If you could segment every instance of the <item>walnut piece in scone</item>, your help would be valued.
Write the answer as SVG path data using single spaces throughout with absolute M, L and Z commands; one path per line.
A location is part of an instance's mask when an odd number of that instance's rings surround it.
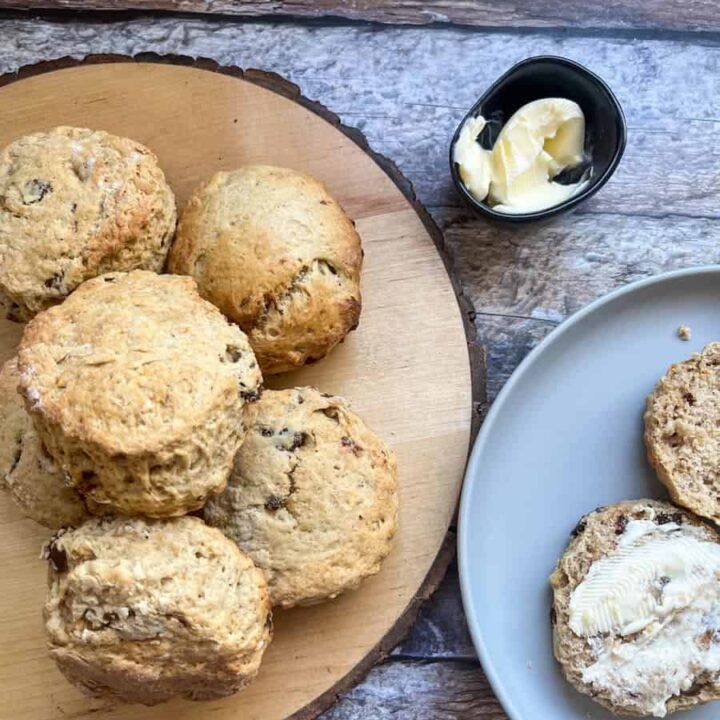
M 272 623 L 265 579 L 249 558 L 218 531 L 208 527 L 196 517 L 161 520 L 127 519 L 91 519 L 77 529 L 58 533 L 44 550 L 50 565 L 49 590 L 44 613 L 50 653 L 67 679 L 87 694 L 101 698 L 152 705 L 179 696 L 194 700 L 219 698 L 235 692 L 253 680 L 271 638 Z
M 287 607 L 320 602 L 357 587 L 363 579 L 377 572 L 389 551 L 396 530 L 398 510 L 397 469 L 394 454 L 340 398 L 323 395 L 315 389 L 306 387 L 279 391 L 266 391 L 258 405 L 258 419 L 237 455 L 226 492 L 210 500 L 204 510 L 206 521 L 226 533 L 267 573 L 272 604 Z
M 362 253 L 360 238 L 352 222 L 322 183 L 307 175 L 290 169 L 257 165 L 219 173 L 195 191 L 181 215 L 177 236 L 169 255 L 168 266 L 171 272 L 193 276 L 197 281 L 201 295 L 217 305 L 226 316 L 246 331 L 264 374 L 285 372 L 322 358 L 358 325 L 361 307 L 360 280 Z
M 19 138 L 0 152 L 0 303 L 10 319 L 27 321 L 39 311 L 60 302 L 85 280 L 107 272 L 140 269 L 159 271 L 163 268 L 176 223 L 175 199 L 154 154 L 138 142 L 99 131 L 69 127 L 58 127 L 47 132 L 40 132 Z
M 107 274 L 84 283 L 61 305 L 45 310 L 26 326 L 19 349 L 20 388 L 43 443 L 58 464 L 69 473 L 72 484 L 102 510 L 154 517 L 179 515 L 201 507 L 208 496 L 224 489 L 234 456 L 256 414 L 255 403 L 261 392 L 261 375 L 246 336 L 209 303 L 201 299 L 191 278 L 136 271 L 128 274 Z

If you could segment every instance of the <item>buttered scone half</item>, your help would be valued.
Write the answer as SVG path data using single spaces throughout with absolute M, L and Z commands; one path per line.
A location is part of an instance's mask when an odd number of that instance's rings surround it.
M 720 535 L 699 518 L 670 504 L 649 500 L 634 500 L 599 509 L 583 517 L 574 530 L 570 542 L 550 579 L 554 595 L 552 612 L 554 651 L 566 677 L 576 688 L 617 714 L 658 717 L 720 698 Z
M 298 388 L 279 391 L 266 391 L 258 405 L 258 419 L 236 457 L 234 468 L 225 492 L 209 501 L 204 510 L 206 521 L 224 531 L 267 574 L 272 604 L 287 607 L 320 602 L 357 587 L 363 579 L 376 573 L 389 551 L 398 521 L 397 470 L 394 454 L 341 399 L 324 395 L 312 388 Z
M 647 401 L 644 437 L 649 460 L 674 501 L 700 515 L 720 523 L 720 405 L 720 342 L 714 342 L 707 345 L 701 353 L 694 353 L 689 359 L 671 366 L 664 377 L 659 381 Z
M 290 371 L 323 357 L 358 325 L 361 307 L 360 274 L 362 259 L 361 241 L 353 223 L 319 180 L 293 170 L 268 166 L 247 166 L 232 172 L 220 172 L 195 192 L 182 213 L 177 235 L 167 263 L 171 272 L 195 277 L 201 293 L 247 333 L 264 374 Z
M 175 199 L 155 156 L 150 150 L 135 141 L 100 131 L 69 127 L 58 127 L 47 132 L 40 132 L 19 138 L 0 152 L 0 301 L 10 319 L 27 321 L 38 312 L 61 301 L 85 280 L 112 270 L 148 269 L 159 272 L 163 268 L 176 224 Z
M 192 278 L 135 271 L 128 274 L 107 274 L 84 283 L 61 305 L 45 310 L 26 326 L 19 348 L 20 388 L 42 442 L 79 491 L 98 505 L 99 510 L 154 517 L 179 515 L 201 507 L 208 496 L 224 489 L 234 456 L 255 416 L 255 403 L 261 394 L 261 375 L 246 336 L 209 303 L 200 298 Z
M 22 398 L 18 391 L 19 376 L 16 357 L 5 363 L 0 369 L 0 483 L 24 514 L 33 520 L 52 529 L 79 525 L 88 515 L 82 496 L 75 490 L 64 483 L 63 473 L 43 447 L 27 412 Z
M 253 680 L 271 638 L 272 623 L 265 579 L 249 558 L 217 530 L 207 527 L 199 518 L 185 517 L 162 520 L 127 519 L 93 519 L 76 529 L 60 533 L 51 540 L 45 553 L 50 565 L 49 590 L 44 613 L 50 653 L 65 677 L 87 695 L 119 701 L 151 705 L 179 696 L 194 700 L 219 698 L 234 693 Z

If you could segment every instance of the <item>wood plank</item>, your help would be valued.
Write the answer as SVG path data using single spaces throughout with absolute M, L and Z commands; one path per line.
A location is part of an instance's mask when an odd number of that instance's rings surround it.
M 446 659 L 475 661 L 476 655 L 465 621 L 460 594 L 457 563 L 453 562 L 449 568 L 446 576 L 432 597 L 423 605 L 416 621 L 406 638 L 393 650 L 392 657 L 400 657 L 406 659 Z
M 248 17 L 269 16 L 308 18 L 336 18 L 384 23 L 422 25 L 444 23 L 485 27 L 516 27 L 539 28 L 558 27 L 717 31 L 720 27 L 720 21 L 714 4 L 697 0 L 686 2 L 682 0 L 611 0 L 601 3 L 587 3 L 581 0 L 447 0 L 287 0 L 26 0 L 1 0 L 0 7 L 25 9 L 122 11 L 128 9 L 217 14 Z
M 330 710 L 322 716 L 323 720 L 507 720 L 507 716 L 496 699 L 478 663 L 463 661 L 444 661 L 427 663 L 422 661 L 391 661 L 372 669 L 364 683 L 348 693 Z
M 373 149 L 392 159 L 412 182 L 424 205 L 459 205 L 448 171 L 448 143 L 457 124 L 474 101 L 507 67 L 524 57 L 539 53 L 560 54 L 578 60 L 600 74 L 614 89 L 626 113 L 629 129 L 627 151 L 613 179 L 582 210 L 665 218 L 670 215 L 720 217 L 720 146 L 716 140 L 720 119 L 720 94 L 717 90 L 718 41 L 658 40 L 470 32 L 454 29 L 389 28 L 379 32 L 363 27 L 314 27 L 291 24 L 242 24 L 194 18 L 161 17 L 112 23 L 0 20 L 0 72 L 15 71 L 18 66 L 46 58 L 95 52 L 178 53 L 215 58 L 227 66 L 258 67 L 277 72 L 299 84 L 305 97 L 315 98 L 338 113 L 344 124 L 360 127 Z M 692 68 L 692 82 L 687 82 L 687 68 Z

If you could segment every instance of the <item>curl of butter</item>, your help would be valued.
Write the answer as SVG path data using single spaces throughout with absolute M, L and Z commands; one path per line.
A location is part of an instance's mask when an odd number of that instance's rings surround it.
M 609 633 L 624 636 L 634 634 L 653 624 L 660 623 L 673 614 L 691 607 L 709 584 L 716 583 L 716 577 L 720 570 L 720 545 L 707 540 L 694 528 L 669 523 L 659 526 L 649 521 L 634 520 L 628 523 L 614 553 L 600 559 L 591 566 L 584 580 L 576 587 L 571 596 L 569 625 L 576 635 L 588 637 Z
M 491 151 L 483 149 L 475 140 L 487 122 L 482 116 L 471 118 L 464 124 L 453 151 L 454 161 L 458 164 L 461 177 L 469 191 L 479 200 L 487 198 L 496 210 L 508 213 L 523 213 L 546 209 L 562 202 L 575 194 L 585 186 L 586 182 L 564 185 L 552 181 L 561 171 L 582 162 L 584 150 L 585 119 L 581 109 L 575 102 L 561 98 L 544 98 L 526 104 L 513 114 L 501 130 Z

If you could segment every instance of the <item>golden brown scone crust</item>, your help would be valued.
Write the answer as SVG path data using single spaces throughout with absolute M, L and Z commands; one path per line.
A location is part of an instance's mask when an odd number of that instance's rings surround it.
M 319 602 L 358 586 L 363 579 L 377 572 L 390 549 L 397 524 L 397 470 L 394 454 L 339 398 L 326 396 L 311 387 L 265 392 L 258 406 L 258 420 L 236 457 L 234 468 L 225 493 L 210 500 L 204 509 L 206 521 L 224 531 L 266 572 L 272 604 L 286 607 Z
M 82 284 L 63 304 L 43 312 L 27 325 L 19 349 L 20 388 L 44 445 L 68 473 L 75 487 L 102 507 L 122 514 L 161 517 L 179 515 L 202 506 L 207 496 L 224 489 L 234 456 L 254 418 L 262 379 L 246 336 L 209 303 L 201 299 L 191 278 L 137 271 L 127 274 L 107 274 Z
M 199 700 L 222 697 L 234 693 L 254 679 L 271 636 L 271 615 L 265 579 L 248 557 L 218 531 L 192 516 L 167 520 L 118 519 L 93 519 L 78 528 L 55 536 L 45 551 L 50 564 L 49 591 L 44 613 L 50 653 L 67 679 L 86 693 L 101 698 L 152 705 L 176 696 Z
M 568 681 L 578 690 L 616 714 L 635 716 L 647 716 L 634 705 L 633 698 L 629 695 L 625 704 L 619 705 L 604 693 L 583 681 L 583 670 L 594 663 L 596 659 L 586 638 L 576 635 L 570 627 L 570 599 L 573 591 L 583 580 L 594 563 L 613 552 L 627 523 L 633 520 L 650 520 L 658 524 L 672 522 L 701 527 L 711 542 L 720 542 L 720 536 L 697 517 L 666 502 L 643 499 L 622 502 L 611 506 L 601 507 L 581 518 L 571 535 L 571 539 L 549 580 L 553 591 L 552 621 L 554 653 Z M 671 698 L 666 702 L 667 712 L 670 713 L 720 698 L 720 687 L 710 682 L 698 682 L 686 693 Z
M 182 213 L 177 235 L 167 263 L 171 272 L 192 275 L 197 280 L 200 293 L 247 333 L 264 374 L 288 371 L 322 358 L 358 324 L 361 306 L 359 281 L 362 261 L 361 242 L 352 222 L 319 181 L 296 171 L 268 166 L 247 166 L 233 172 L 220 172 L 195 192 Z
M 700 353 L 694 353 L 688 360 L 672 365 L 658 383 L 647 401 L 644 438 L 649 460 L 674 501 L 704 517 L 720 522 L 720 342 L 712 342 Z
M 60 302 L 83 281 L 112 270 L 148 269 L 159 272 L 163 268 L 176 222 L 175 199 L 154 154 L 136 141 L 101 132 L 67 126 L 19 138 L 0 153 L 0 301 L 11 319 L 27 321 L 42 309 Z
M 89 516 L 83 500 L 77 491 L 65 485 L 61 471 L 44 449 L 34 428 L 18 390 L 19 376 L 16 357 L 5 363 L 0 370 L 0 482 L 24 514 L 34 521 L 52 529 L 78 525 Z

